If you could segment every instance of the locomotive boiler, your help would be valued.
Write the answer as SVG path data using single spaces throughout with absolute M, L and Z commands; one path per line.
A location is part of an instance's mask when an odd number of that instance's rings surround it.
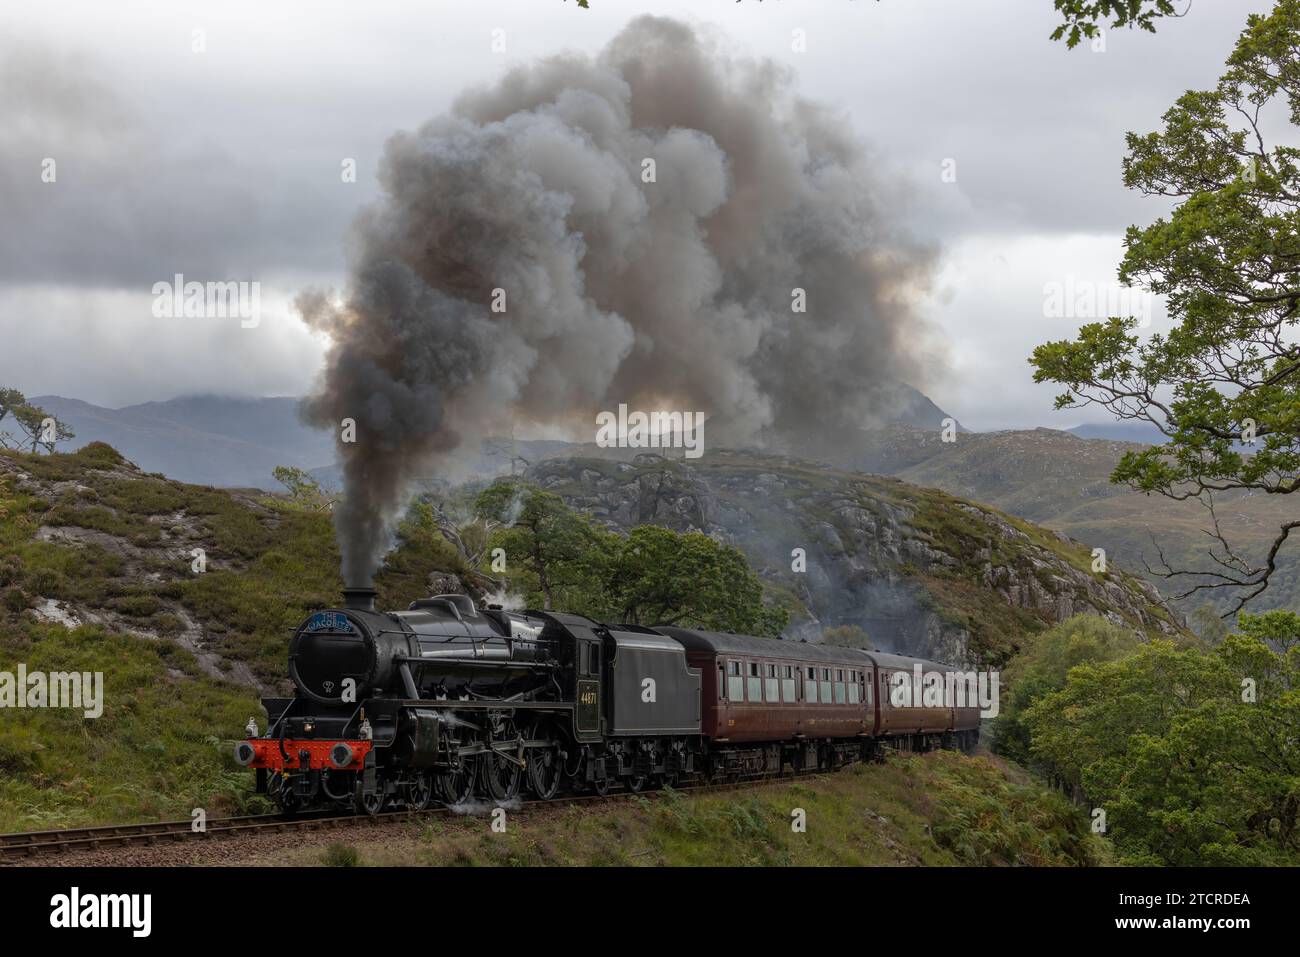
M 267 731 L 236 743 L 235 759 L 256 771 L 258 787 L 285 812 L 344 805 L 372 815 L 388 805 L 422 810 L 436 801 L 454 805 L 478 798 L 500 803 L 515 798 L 524 786 L 535 798 L 552 799 L 563 789 L 597 792 L 674 784 L 684 777 L 714 779 L 836 767 L 869 758 L 885 746 L 919 751 L 934 747 L 973 747 L 978 737 L 978 709 L 956 706 L 907 707 L 889 701 L 890 678 L 915 668 L 942 669 L 938 664 L 884 653 L 669 627 L 605 624 L 577 615 L 546 611 L 511 612 L 455 594 L 420 599 L 403 611 L 377 612 L 373 589 L 347 589 L 343 607 L 316 611 L 293 631 L 287 665 L 295 691 L 293 698 L 266 698 Z

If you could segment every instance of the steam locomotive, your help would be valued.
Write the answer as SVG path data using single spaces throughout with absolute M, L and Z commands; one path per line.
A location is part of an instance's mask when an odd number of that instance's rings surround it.
M 840 766 L 871 757 L 881 749 L 974 748 L 979 734 L 979 708 L 891 701 L 890 687 L 900 672 L 945 671 L 944 665 L 890 654 L 681 628 L 602 624 L 582 616 L 548 611 L 510 612 L 455 593 L 417 600 L 405 611 L 377 612 L 373 589 L 345 589 L 344 607 L 314 612 L 294 631 L 287 662 L 295 697 L 263 699 L 269 726 L 234 745 L 236 761 L 256 771 L 257 785 L 284 812 L 343 806 L 372 815 L 389 806 L 425 809 L 437 801 L 453 805 L 477 799 L 500 803 L 514 799 L 525 785 L 536 798 L 551 799 L 564 789 L 595 792 L 671 785 L 685 777 L 711 780 Z

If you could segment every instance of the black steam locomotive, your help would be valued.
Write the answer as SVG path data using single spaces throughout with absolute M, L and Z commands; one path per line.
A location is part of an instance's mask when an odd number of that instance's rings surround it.
M 286 812 L 343 805 L 371 815 L 390 805 L 422 810 L 437 801 L 455 805 L 477 798 L 499 803 L 515 798 L 524 784 L 536 798 L 551 799 L 563 789 L 594 791 L 672 784 L 684 776 L 725 777 L 831 767 L 869 758 L 882 746 L 921 750 L 937 747 L 973 748 L 978 738 L 978 708 L 892 702 L 889 689 L 898 674 L 944 668 L 930 662 L 875 652 L 666 627 L 605 625 L 575 614 L 479 608 L 465 595 L 442 595 L 417 601 L 404 611 L 377 613 L 372 589 L 348 589 L 344 607 L 312 613 L 296 630 L 289 648 L 289 670 L 296 697 L 263 699 L 269 728 L 235 745 L 238 763 L 256 769 L 258 788 Z

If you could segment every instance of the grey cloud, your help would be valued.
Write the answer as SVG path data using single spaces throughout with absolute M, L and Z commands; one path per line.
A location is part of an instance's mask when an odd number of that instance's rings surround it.
M 0 282 L 110 288 L 144 288 L 177 272 L 199 279 L 256 279 L 281 270 L 319 271 L 341 265 L 335 237 L 344 228 L 358 194 L 323 188 L 331 173 L 337 182 L 338 163 L 323 165 L 314 178 L 302 175 L 301 158 L 283 163 L 261 151 L 232 152 L 222 135 L 238 124 L 216 112 L 212 127 L 197 121 L 181 128 L 156 120 L 96 72 L 97 61 L 54 52 L 40 44 L 0 40 L 0 88 L 6 91 L 0 110 L 0 207 L 5 223 L 0 235 Z M 42 164 L 46 156 L 56 161 L 56 183 L 41 182 Z

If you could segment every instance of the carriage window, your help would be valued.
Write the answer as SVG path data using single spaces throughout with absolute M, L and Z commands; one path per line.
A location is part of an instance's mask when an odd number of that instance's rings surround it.
M 765 692 L 765 697 L 768 702 L 777 702 L 780 700 L 779 693 L 779 685 L 777 677 L 777 666 L 769 663 L 766 667 Z
M 719 663 L 717 667 L 717 696 L 719 700 L 725 700 L 725 671 L 723 663 Z
M 844 704 L 846 700 L 845 684 L 844 679 L 844 669 L 835 669 L 834 700 L 836 704 Z
M 816 703 L 818 699 L 816 677 L 816 669 L 808 667 L 804 686 L 805 690 L 805 700 L 810 703 Z
M 832 691 L 830 678 L 831 674 L 829 667 L 821 670 L 821 683 L 819 691 L 819 698 L 823 704 L 828 704 L 832 703 Z
M 744 687 L 740 661 L 730 661 L 726 664 L 728 668 L 727 691 L 727 698 L 732 701 L 744 701 Z
M 760 667 L 758 663 L 749 663 L 749 670 L 748 693 L 748 700 L 752 702 L 758 702 L 762 700 L 762 681 L 760 675 Z
M 783 667 L 782 690 L 783 701 L 790 702 L 796 701 L 794 667 L 789 665 Z
M 850 679 L 848 687 L 848 699 L 850 704 L 856 704 L 860 703 L 860 687 L 859 682 L 860 674 L 855 670 L 850 672 Z

